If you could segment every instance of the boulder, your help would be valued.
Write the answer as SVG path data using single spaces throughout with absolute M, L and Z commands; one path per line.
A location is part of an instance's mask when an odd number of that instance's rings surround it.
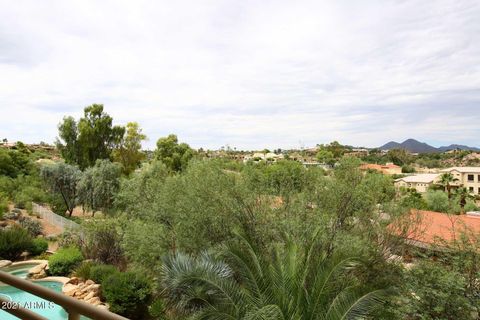
M 75 293 L 77 290 L 75 287 L 74 289 L 72 289 L 68 291 L 64 292 L 64 294 L 68 296 L 73 297 Z
M 96 297 L 94 297 L 87 302 L 89 303 L 96 306 L 101 304 L 101 302 L 100 298 Z
M 94 281 L 90 280 L 88 280 L 84 283 L 87 285 L 91 285 L 94 284 Z
M 45 273 L 45 268 L 47 267 L 47 263 L 43 262 L 29 269 L 29 275 L 33 275 L 41 273 Z
M 63 286 L 62 291 L 64 293 L 68 292 L 72 290 L 77 290 L 78 288 L 78 286 L 74 284 L 68 282 Z
M 37 279 L 41 279 L 46 277 L 47 275 L 45 271 L 45 270 L 42 269 L 40 272 L 33 274 L 29 276 L 30 278 L 35 280 Z
M 108 311 L 109 309 L 110 308 L 106 305 L 104 304 L 100 304 L 96 306 L 99 307 L 97 308 L 103 309 Z
M 0 260 L 0 268 L 6 267 L 11 265 L 12 263 L 12 261 L 8 260 Z
M 90 292 L 83 298 L 86 302 L 87 301 L 95 297 L 95 292 Z
M 79 278 L 75 277 L 72 277 L 68 282 L 67 280 L 66 284 L 72 284 L 77 285 L 79 282 Z

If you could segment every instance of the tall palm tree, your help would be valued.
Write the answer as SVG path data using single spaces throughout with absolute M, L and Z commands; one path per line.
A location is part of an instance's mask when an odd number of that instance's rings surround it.
M 474 196 L 472 196 L 469 190 L 465 187 L 461 187 L 456 190 L 455 195 L 458 197 L 460 206 L 461 208 L 461 214 L 464 214 L 465 212 L 465 205 L 467 204 L 467 200 L 470 199 L 474 199 Z
M 446 193 L 447 191 L 448 195 L 449 200 L 451 197 L 451 184 L 458 181 L 458 179 L 454 177 L 451 173 L 445 173 L 441 175 L 439 183 L 444 187 Z
M 229 247 L 219 256 L 203 254 L 197 258 L 178 253 L 165 259 L 161 272 L 161 287 L 170 312 L 191 319 L 214 320 L 218 319 L 253 320 L 314 320 L 358 319 L 366 316 L 381 302 L 385 294 L 383 291 L 363 292 L 357 287 L 351 271 L 357 264 L 354 260 L 335 255 L 330 256 L 320 253 L 316 242 L 302 247 L 288 239 L 284 248 L 277 247 L 269 254 L 263 254 L 261 250 L 243 237 L 239 237 L 239 243 Z

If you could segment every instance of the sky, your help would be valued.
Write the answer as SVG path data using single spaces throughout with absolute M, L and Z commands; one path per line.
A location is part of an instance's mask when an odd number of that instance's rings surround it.
M 60 0 L 54 1 L 0 0 L 0 138 L 31 143 L 43 141 L 52 143 L 57 135 L 57 125 L 66 114 L 80 118 L 86 105 L 102 103 L 117 125 L 137 121 L 149 139 L 144 146 L 153 149 L 158 138 L 173 133 L 192 146 L 215 149 L 225 146 L 238 149 L 291 148 L 309 147 L 336 140 L 349 145 L 375 147 L 391 140 L 401 141 L 411 137 L 438 146 L 456 143 L 480 147 L 480 0 L 427 1 L 351 0 L 312 1 L 296 0 L 265 0 L 87 1 Z

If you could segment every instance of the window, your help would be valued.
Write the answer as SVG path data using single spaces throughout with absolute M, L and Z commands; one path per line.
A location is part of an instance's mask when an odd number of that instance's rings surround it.
M 474 193 L 474 187 L 469 187 L 469 191 L 472 193 Z
M 480 175 L 478 175 L 478 182 L 480 182 Z
M 473 182 L 474 180 L 474 175 L 468 175 L 468 181 Z

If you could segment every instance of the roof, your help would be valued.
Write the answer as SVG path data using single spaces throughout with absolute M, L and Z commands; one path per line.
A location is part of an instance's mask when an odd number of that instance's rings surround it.
M 403 181 L 407 183 L 431 183 L 440 175 L 438 174 L 418 174 L 416 175 L 407 176 L 405 177 L 394 180 L 396 181 L 394 182 Z
M 480 173 L 480 167 L 452 167 L 450 168 L 441 170 L 441 172 L 446 172 L 457 171 L 461 173 Z
M 416 210 L 412 210 L 411 216 L 416 222 L 413 223 L 411 229 L 418 229 L 414 232 L 408 233 L 406 236 L 407 239 L 429 244 L 433 244 L 436 240 L 451 241 L 459 238 L 462 234 L 480 236 L 480 216 L 458 215 L 451 215 L 439 212 Z

